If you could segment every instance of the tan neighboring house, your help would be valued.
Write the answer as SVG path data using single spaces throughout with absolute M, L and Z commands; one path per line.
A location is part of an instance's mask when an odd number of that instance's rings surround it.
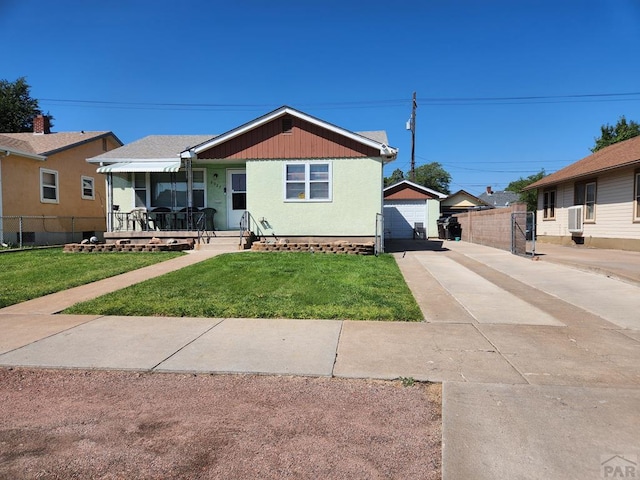
M 594 247 L 640 251 L 640 136 L 614 144 L 582 159 L 528 186 L 526 190 L 538 189 L 538 200 L 536 232 L 539 241 L 568 245 L 579 244 Z
M 479 198 L 463 190 L 459 190 L 441 201 L 440 204 L 440 211 L 442 216 L 454 216 L 458 214 L 464 213 L 470 210 L 474 210 L 488 208 L 492 208 L 490 205 Z
M 31 245 L 62 244 L 95 235 L 100 237 L 105 230 L 106 189 L 104 179 L 95 173 L 95 168 L 85 160 L 118 147 L 123 143 L 111 132 L 51 132 L 48 117 L 40 116 L 34 119 L 34 133 L 0 133 L 0 241 L 5 244 Z

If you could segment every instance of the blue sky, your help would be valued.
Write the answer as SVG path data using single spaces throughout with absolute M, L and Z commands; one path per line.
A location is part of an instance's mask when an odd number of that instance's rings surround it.
M 452 175 L 451 191 L 462 189 L 478 195 L 489 185 L 501 190 L 511 181 L 545 169 L 548 174 L 589 154 L 602 124 L 615 124 L 620 116 L 640 122 L 640 0 L 553 0 L 289 1 L 120 0 L 100 1 L 0 0 L 0 43 L 3 51 L 0 78 L 12 81 L 25 75 L 42 109 L 54 115 L 55 131 L 112 130 L 125 144 L 150 134 L 220 134 L 285 104 L 350 130 L 387 130 L 390 144 L 401 149 L 398 159 L 385 168 L 385 174 L 410 168 L 411 134 L 404 128 L 411 113 L 411 92 L 417 91 L 416 166 L 437 161 Z

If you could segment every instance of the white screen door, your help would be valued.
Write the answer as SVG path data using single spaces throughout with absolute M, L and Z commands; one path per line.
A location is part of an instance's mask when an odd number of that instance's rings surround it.
M 227 208 L 228 228 L 233 230 L 240 229 L 240 221 L 242 216 L 246 210 L 246 171 L 243 169 L 229 169 L 227 172 Z

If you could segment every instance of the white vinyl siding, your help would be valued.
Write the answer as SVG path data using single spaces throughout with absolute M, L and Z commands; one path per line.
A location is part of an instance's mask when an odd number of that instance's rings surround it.
M 595 223 L 584 222 L 583 237 L 640 239 L 640 223 L 634 221 L 634 191 L 635 173 L 633 169 L 629 168 L 615 172 L 598 176 L 596 205 L 597 219 Z M 545 236 L 571 236 L 567 229 L 568 221 L 567 208 L 574 204 L 574 192 L 573 183 L 558 185 L 556 199 L 556 222 L 544 222 L 542 218 L 542 210 L 543 204 L 542 195 L 539 195 L 539 207 L 537 219 L 537 234 Z

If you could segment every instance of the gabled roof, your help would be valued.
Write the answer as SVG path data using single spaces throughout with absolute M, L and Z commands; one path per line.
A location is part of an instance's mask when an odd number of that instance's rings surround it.
M 457 198 L 455 197 L 465 198 L 471 201 L 471 203 L 476 203 L 480 206 L 484 205 L 489 206 L 488 204 L 479 198 L 462 189 L 446 197 L 442 202 L 447 205 L 451 205 L 451 201 Z
M 170 160 L 174 161 L 179 158 L 181 152 L 215 137 L 212 135 L 150 135 L 118 148 L 104 153 L 95 157 L 88 159 L 89 163 L 108 163 L 123 162 L 135 160 Z
M 181 155 L 182 158 L 194 158 L 200 153 L 224 143 L 285 115 L 290 115 L 363 144 L 379 151 L 381 156 L 390 161 L 396 158 L 398 150 L 386 144 L 386 134 L 383 132 L 362 132 L 366 134 L 355 133 L 324 121 L 287 106 L 283 106 L 275 110 L 218 136 L 207 140 L 200 144 L 192 148 L 186 148 Z
M 415 183 L 408 180 L 403 180 L 396 183 L 385 188 L 384 188 L 383 192 L 385 197 L 389 195 L 400 191 L 404 189 L 410 189 L 414 191 L 420 192 L 424 194 L 429 197 L 435 198 L 442 199 L 447 197 L 447 195 L 424 186 Z
M 64 132 L 44 134 L 24 133 L 2 133 L 1 136 L 21 141 L 28 145 L 32 153 L 44 156 L 48 156 L 80 145 L 103 137 L 112 136 L 121 145 L 123 144 L 111 131 L 99 131 L 97 132 Z
M 482 193 L 478 198 L 487 204 L 497 207 L 504 207 L 509 206 L 514 203 L 520 200 L 519 194 L 514 192 L 504 190 L 506 191 L 495 191 L 490 194 L 486 192 Z
M 526 187 L 524 190 L 528 190 L 553 185 L 560 183 L 590 176 L 603 172 L 620 168 L 636 165 L 640 165 L 640 135 L 628 140 L 617 143 L 604 148 L 562 169 L 557 171 Z

